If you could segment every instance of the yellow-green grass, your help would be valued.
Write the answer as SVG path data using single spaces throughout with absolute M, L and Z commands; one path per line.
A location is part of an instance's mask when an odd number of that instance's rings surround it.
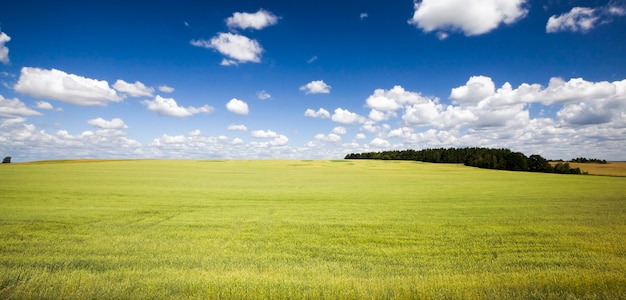
M 565 299 L 579 298 L 626 299 L 626 178 L 498 171 L 445 164 L 432 164 L 403 161 L 166 161 L 142 160 L 60 164 L 13 164 L 0 166 L 0 298 L 24 299 L 33 298 L 66 299 L 110 298 L 156 299 L 171 298 L 250 299 L 266 298 L 401 299 L 409 298 Z

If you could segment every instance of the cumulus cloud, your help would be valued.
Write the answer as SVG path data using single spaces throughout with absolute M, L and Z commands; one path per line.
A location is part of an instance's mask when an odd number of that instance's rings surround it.
M 257 97 L 262 100 L 266 100 L 272 97 L 271 96 L 268 92 L 264 91 L 266 90 L 262 90 L 258 92 L 257 93 Z
M 144 96 L 148 97 L 152 97 L 152 93 L 154 92 L 154 89 L 146 86 L 142 83 L 138 81 L 132 84 L 120 79 L 116 81 L 112 88 L 116 89 L 119 92 L 127 94 L 133 97 L 140 97 Z
M 306 93 L 304 94 L 326 94 L 330 93 L 331 86 L 327 85 L 323 80 L 318 80 L 316 81 L 312 81 L 300 87 L 301 92 L 302 91 Z
M 338 136 L 340 135 L 333 133 L 331 133 L 327 135 L 323 134 L 316 134 L 314 137 L 314 139 L 319 141 L 326 142 L 336 143 L 341 141 L 341 136 Z
M 430 101 L 422 103 L 409 105 L 405 108 L 405 112 L 402 118 L 405 122 L 411 125 L 416 126 L 424 126 L 433 125 L 435 120 L 437 120 L 440 115 L 442 110 L 442 106 L 434 101 Z
M 101 129 L 124 129 L 128 128 L 128 127 L 121 118 L 113 118 L 112 120 L 108 121 L 102 118 L 94 118 L 96 119 L 91 119 L 87 121 L 87 123 Z
M 307 109 L 304 114 L 304 115 L 308 117 L 319 118 L 329 118 L 331 117 L 329 112 L 326 110 L 322 108 L 320 108 L 316 111 L 312 109 Z
M 138 141 L 127 138 L 125 131 L 114 129 L 101 129 L 74 134 L 64 130 L 59 130 L 53 133 L 49 133 L 44 130 L 38 129 L 35 125 L 26 123 L 23 119 L 21 122 L 3 122 L 4 131 L 0 131 L 0 150 L 5 151 L 9 149 L 23 149 L 13 156 L 18 160 L 24 161 L 42 159 L 84 158 L 101 157 L 112 158 L 133 157 L 143 157 L 142 146 Z
M 9 51 L 8 47 L 5 46 L 5 43 L 9 42 L 11 39 L 6 33 L 2 32 L 0 32 L 0 61 L 4 64 L 8 64 L 9 62 Z
M 144 100 L 140 102 L 150 110 L 162 116 L 185 117 L 191 116 L 197 114 L 203 113 L 207 114 L 212 112 L 214 109 L 213 107 L 206 105 L 198 108 L 190 106 L 185 108 L 178 105 L 175 99 L 171 98 L 164 98 L 158 95 L 152 100 Z
M 471 76 L 465 85 L 455 88 L 451 90 L 450 98 L 454 100 L 458 104 L 463 104 L 467 105 L 476 104 L 488 97 L 493 95 L 495 91 L 495 84 L 490 77 L 482 76 Z
M 241 100 L 234 98 L 233 98 L 226 104 L 226 108 L 231 112 L 238 115 L 247 115 L 249 112 L 248 104 L 245 102 Z
M 384 139 L 377 137 L 376 137 L 369 143 L 370 145 L 379 148 L 388 148 L 391 146 L 390 142 Z
M 48 102 L 44 101 L 38 101 L 37 103 L 36 101 L 35 107 L 38 109 L 49 110 L 53 110 L 62 111 L 62 108 L 54 108 L 54 106 Z
M 170 87 L 166 85 L 162 85 L 158 87 L 158 90 L 164 93 L 170 93 L 174 92 L 175 89 L 172 87 Z
M 242 124 L 230 124 L 227 129 L 231 131 L 239 131 L 246 132 L 248 130 L 246 126 Z
M 605 6 L 595 8 L 583 7 L 574 7 L 568 12 L 558 15 L 554 15 L 549 18 L 546 27 L 546 33 L 556 33 L 565 31 L 586 33 L 599 25 L 609 23 L 612 21 L 613 17 L 626 15 L 626 9 L 612 2 Z
M 361 116 L 346 109 L 338 108 L 336 108 L 332 116 L 331 120 L 338 123 L 347 124 L 352 124 L 356 122 L 363 122 L 364 118 Z
M 400 86 L 395 86 L 391 90 L 377 89 L 366 100 L 366 105 L 375 110 L 381 112 L 394 111 L 402 108 L 408 104 L 415 104 L 429 101 L 419 93 L 406 91 L 405 89 Z
M 336 126 L 338 127 L 333 128 L 332 133 L 340 135 L 343 135 L 347 133 L 347 129 L 346 128 L 341 126 Z
M 445 35 L 439 35 L 439 39 L 447 37 L 447 32 L 452 31 L 461 31 L 467 36 L 472 36 L 484 34 L 495 29 L 503 23 L 508 25 L 516 22 L 523 18 L 527 15 L 528 11 L 525 7 L 526 0 L 427 0 L 417 1 L 414 2 L 414 15 L 408 22 L 426 32 L 439 31 Z
M 276 24 L 278 21 L 278 17 L 273 14 L 272 12 L 261 9 L 255 13 L 248 13 L 236 12 L 230 17 L 226 19 L 226 23 L 229 28 L 234 29 L 244 29 L 244 30 L 249 28 L 259 30 L 272 25 Z
M 376 109 L 372 109 L 369 114 L 369 118 L 374 121 L 377 122 L 387 120 L 393 117 L 395 117 L 398 115 L 393 111 L 380 111 Z
M 36 111 L 29 108 L 22 102 L 18 99 L 7 99 L 0 95 L 0 118 L 15 118 L 19 116 L 38 116 L 42 115 L 41 113 Z
M 359 133 L 355 135 L 355 139 L 360 140 L 366 139 L 367 138 L 365 134 L 361 133 Z
M 192 40 L 191 45 L 204 48 L 216 50 L 223 55 L 227 56 L 229 59 L 223 59 L 221 65 L 235 65 L 241 63 L 254 62 L 259 63 L 263 49 L 259 43 L 255 40 L 242 35 L 230 33 L 218 33 L 218 35 L 209 40 Z
M 567 81 L 561 78 L 555 77 L 550 79 L 549 84 L 545 89 L 538 89 L 536 96 L 542 104 L 549 105 L 559 103 L 568 103 L 584 101 L 592 99 L 599 99 L 614 96 L 619 92 L 617 87 L 624 81 L 611 83 L 606 81 L 598 82 L 591 82 L 587 81 L 582 78 L 573 78 Z M 540 88 L 540 85 L 532 85 L 533 87 Z
M 274 138 L 279 136 L 280 135 L 275 132 L 270 130 L 255 130 L 251 132 L 251 135 L 256 138 Z
M 15 91 L 38 98 L 53 99 L 70 104 L 84 106 L 105 106 L 109 103 L 122 101 L 122 97 L 117 94 L 115 90 L 110 87 L 107 81 L 87 78 L 73 74 L 69 74 L 59 70 L 55 69 L 50 70 L 30 67 L 23 67 L 18 81 L 14 88 Z
M 262 148 L 271 147 L 278 147 L 287 145 L 289 140 L 285 135 L 279 134 L 273 131 L 269 130 L 255 130 L 250 133 L 253 137 L 261 139 L 273 139 L 268 142 L 253 142 L 250 144 Z
M 365 151 L 372 148 L 411 148 L 481 146 L 510 148 L 529 153 L 540 153 L 545 156 L 560 158 L 567 152 L 565 158 L 575 156 L 581 145 L 598 153 L 612 153 L 624 145 L 623 129 L 626 125 L 626 80 L 592 82 L 579 78 L 564 80 L 560 78 L 551 78 L 546 86 L 536 83 L 523 83 L 516 87 L 507 82 L 498 87 L 489 76 L 471 76 L 465 84 L 451 89 L 450 96 L 451 104 L 444 105 L 436 97 L 423 97 L 417 92 L 412 92 L 396 87 L 390 90 L 378 90 L 365 100 L 365 105 L 373 109 L 369 119 L 361 122 L 361 131 L 376 134 L 376 138 L 367 144 L 358 144 L 358 140 L 366 137 L 361 132 L 350 145 L 350 148 L 359 147 Z M 399 117 L 391 114 L 390 118 L 401 118 L 401 127 L 393 128 L 387 124 L 375 125 L 380 118 L 372 115 L 403 112 Z M 549 116 L 531 116 L 531 106 L 558 108 Z M 386 138 L 401 139 L 400 144 L 391 144 Z M 335 120 L 341 115 L 355 115 L 338 110 Z

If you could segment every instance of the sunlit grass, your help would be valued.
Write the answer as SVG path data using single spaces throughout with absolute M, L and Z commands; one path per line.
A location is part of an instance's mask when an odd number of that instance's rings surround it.
M 59 164 L 17 164 L 0 167 L 0 298 L 220 298 L 224 299 L 297 298 L 626 298 L 626 201 L 626 178 L 564 175 L 486 170 L 453 165 L 390 161 L 293 161 L 126 161 Z

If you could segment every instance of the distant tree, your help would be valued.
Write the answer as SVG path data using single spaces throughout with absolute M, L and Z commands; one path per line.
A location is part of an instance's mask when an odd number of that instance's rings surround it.
M 581 163 L 594 163 L 603 164 L 607 164 L 607 162 L 606 160 L 591 158 L 593 159 L 589 159 L 584 157 L 580 157 L 569 160 L 572 162 Z
M 580 174 L 582 173 L 580 169 L 581 168 L 571 168 L 569 164 L 570 163 L 564 162 L 566 163 L 558 162 L 554 167 L 554 171 L 555 173 L 566 174 Z
M 528 170 L 532 172 L 551 172 L 554 170 L 548 161 L 548 160 L 537 154 L 532 154 L 528 159 Z
M 508 154 L 507 154 L 505 158 L 505 165 L 507 170 L 518 171 L 527 171 L 528 169 L 527 160 L 528 160 L 526 156 L 522 153 L 518 152 L 512 152 Z
M 11 163 L 11 158 L 12 157 L 8 156 L 4 158 L 2 162 L 3 163 Z
M 522 152 L 514 152 L 508 149 L 503 148 L 499 149 L 476 147 L 466 148 L 430 148 L 419 150 L 408 149 L 406 150 L 394 150 L 378 152 L 351 153 L 345 156 L 346 159 L 370 159 L 393 160 L 410 160 L 437 163 L 462 163 L 468 166 L 491 169 L 519 171 L 546 172 L 551 173 L 574 174 L 581 174 L 580 168 L 571 168 L 568 162 L 559 161 L 554 167 L 544 158 L 536 154 L 526 157 Z M 577 158 L 578 161 L 588 161 L 601 162 L 600 160 L 594 159 Z

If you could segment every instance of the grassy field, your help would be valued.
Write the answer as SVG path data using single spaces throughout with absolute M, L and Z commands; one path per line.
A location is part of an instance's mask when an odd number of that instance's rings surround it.
M 487 170 L 454 165 L 396 161 L 158 161 L 142 160 L 0 165 L 0 298 L 22 299 L 35 298 L 61 299 L 122 298 L 144 299 L 185 298 L 236 299 L 274 298 L 279 299 L 399 299 L 414 298 L 437 299 L 575 299 L 626 299 L 626 177 L 565 175 Z

